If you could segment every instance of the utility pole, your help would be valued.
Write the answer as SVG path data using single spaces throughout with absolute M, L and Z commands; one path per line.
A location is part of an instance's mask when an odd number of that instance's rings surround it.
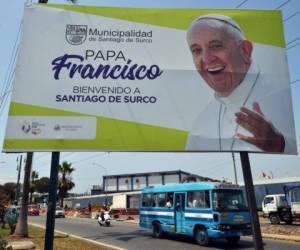
M 16 188 L 15 199 L 17 203 L 18 206 L 18 202 L 20 190 L 20 175 L 22 164 L 22 154 L 20 157 L 19 165 L 17 162 L 17 172 L 18 170 L 17 184 Z M 18 163 L 18 158 L 17 161 Z
M 235 184 L 238 184 L 237 176 L 236 165 L 235 159 L 234 152 L 232 152 L 232 156 L 233 162 L 234 170 Z
M 249 159 L 248 152 L 240 152 L 241 162 L 244 180 L 245 185 L 245 189 L 248 203 L 250 215 L 250 218 L 252 227 L 254 248 L 256 250 L 263 250 L 264 248 L 261 233 L 260 225 L 257 211 L 257 207 L 254 189 L 252 176 L 250 163 Z
M 57 193 L 58 173 L 60 154 L 60 152 L 52 152 L 50 177 L 49 188 L 48 202 L 47 217 L 46 224 L 45 239 L 44 250 L 53 250 L 54 231 L 55 225 L 55 213 L 56 205 Z

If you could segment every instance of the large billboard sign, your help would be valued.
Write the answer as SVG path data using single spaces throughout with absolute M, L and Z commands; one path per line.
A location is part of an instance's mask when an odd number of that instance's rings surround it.
M 146 9 L 56 5 L 34 5 L 25 8 L 20 49 L 15 74 L 14 87 L 10 107 L 4 148 L 5 152 L 26 151 L 214 151 L 240 151 L 296 154 L 296 147 L 294 123 L 281 15 L 280 11 L 192 9 Z

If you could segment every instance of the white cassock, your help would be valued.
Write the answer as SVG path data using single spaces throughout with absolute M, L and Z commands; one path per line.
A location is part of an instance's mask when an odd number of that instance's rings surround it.
M 269 74 L 263 75 L 258 68 L 252 64 L 242 82 L 229 97 L 221 97 L 215 94 L 213 101 L 201 112 L 195 121 L 187 140 L 186 150 L 191 151 L 239 151 L 262 152 L 262 150 L 253 145 L 233 137 L 237 132 L 247 136 L 252 136 L 252 134 L 235 123 L 235 113 L 240 111 L 240 107 L 244 106 L 251 110 L 254 102 L 258 103 L 266 119 L 272 122 L 276 129 L 284 136 L 285 142 L 284 154 L 294 154 L 297 152 L 294 123 L 291 105 L 291 94 L 288 84 L 284 84 Z

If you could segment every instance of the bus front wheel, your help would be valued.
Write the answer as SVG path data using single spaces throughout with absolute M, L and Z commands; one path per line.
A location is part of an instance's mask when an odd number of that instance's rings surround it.
M 194 235 L 194 237 L 197 243 L 202 246 L 208 246 L 210 243 L 210 239 L 209 237 L 206 229 L 201 227 L 197 227 L 195 230 Z
M 152 229 L 153 231 L 153 237 L 157 238 L 161 238 L 163 235 L 163 233 L 161 225 L 159 222 L 154 222 Z

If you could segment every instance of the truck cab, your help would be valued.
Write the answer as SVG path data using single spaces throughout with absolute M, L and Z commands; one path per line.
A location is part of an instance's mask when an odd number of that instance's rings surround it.
M 263 201 L 262 204 L 262 208 L 264 215 L 265 216 L 269 216 L 269 214 L 273 212 L 277 212 L 278 208 L 278 207 L 282 207 L 286 206 L 285 195 L 283 194 L 276 194 L 272 195 L 269 195 L 265 196 Z

